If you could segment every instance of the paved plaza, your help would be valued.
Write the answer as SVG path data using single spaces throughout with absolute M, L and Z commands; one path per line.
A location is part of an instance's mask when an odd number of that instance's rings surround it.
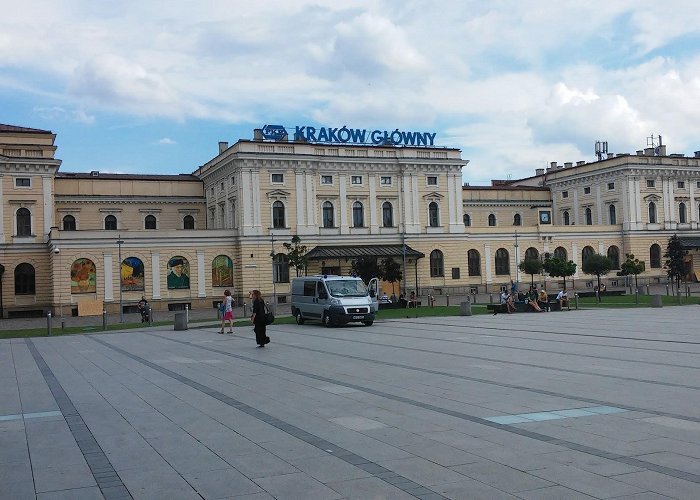
M 353 326 L 328 329 L 315 324 L 270 326 L 271 345 L 256 349 L 251 327 L 238 328 L 233 336 L 217 334 L 215 326 L 176 332 L 166 328 L 44 338 L 0 340 L 0 499 L 219 499 L 312 499 L 453 498 L 457 499 L 700 498 L 700 307 L 584 310 L 565 312 L 377 321 L 372 327 Z

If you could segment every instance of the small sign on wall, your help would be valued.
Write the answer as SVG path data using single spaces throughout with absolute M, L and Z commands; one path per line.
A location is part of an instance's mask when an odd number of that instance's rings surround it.
M 91 300 L 87 299 L 85 300 L 80 300 L 77 302 L 78 306 L 78 317 L 89 316 L 98 316 L 102 314 L 103 308 L 103 300 Z

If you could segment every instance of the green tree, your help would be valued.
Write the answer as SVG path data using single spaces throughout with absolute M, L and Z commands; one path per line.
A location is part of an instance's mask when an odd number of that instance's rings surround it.
M 286 250 L 289 263 L 289 266 L 295 268 L 297 277 L 299 277 L 303 271 L 308 267 L 308 259 L 306 255 L 308 251 L 306 246 L 300 244 L 301 240 L 297 235 L 293 235 L 291 239 L 291 243 L 283 243 L 283 246 Z
M 370 257 L 360 257 L 352 262 L 352 271 L 358 276 L 359 276 L 367 285 L 372 278 L 376 277 L 382 279 L 383 275 L 379 266 L 376 258 Z
M 531 285 L 534 286 L 534 275 L 541 273 L 543 267 L 543 263 L 538 259 L 525 259 L 519 263 L 519 269 L 525 273 L 531 275 Z
M 685 265 L 684 258 L 688 252 L 683 246 L 680 240 L 675 233 L 669 240 L 666 253 L 664 255 L 668 260 L 666 261 L 667 273 L 670 278 L 676 281 L 677 290 L 680 290 L 680 284 L 681 278 L 685 276 Z
M 576 272 L 577 264 L 570 260 L 568 261 L 555 257 L 546 259 L 543 265 L 544 270 L 552 277 L 562 277 L 564 281 L 564 290 L 566 290 L 566 278 L 569 276 L 573 276 Z
M 398 281 L 399 282 L 402 280 L 403 276 L 401 268 L 401 265 L 392 258 L 388 257 L 389 258 L 382 259 L 380 265 L 380 271 L 382 276 L 384 280 L 390 282 L 392 285 L 392 294 L 395 294 L 394 283 Z
M 599 292 L 601 288 L 601 281 L 600 279 L 601 275 L 605 275 L 612 269 L 613 265 L 612 261 L 606 256 L 599 254 L 592 254 L 583 262 L 582 269 L 585 274 L 597 275 L 598 288 Z M 598 301 L 601 302 L 601 296 L 598 292 Z
M 645 270 L 645 263 L 636 258 L 635 258 L 634 254 L 626 254 L 626 258 L 625 262 L 621 266 L 621 270 L 617 275 L 624 276 L 633 275 L 635 280 L 635 288 L 638 289 L 637 276 Z

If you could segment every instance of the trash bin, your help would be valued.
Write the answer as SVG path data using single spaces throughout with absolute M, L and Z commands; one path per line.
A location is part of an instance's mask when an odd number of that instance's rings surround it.
M 462 301 L 464 302 L 460 302 L 460 315 L 463 316 L 472 316 L 471 303 L 470 301 Z
M 188 330 L 187 317 L 187 313 L 183 311 L 184 312 L 179 312 L 175 313 L 174 330 L 178 331 L 179 330 Z
M 658 294 L 656 294 L 651 296 L 651 307 L 655 308 L 659 308 L 663 306 L 662 301 L 662 296 Z

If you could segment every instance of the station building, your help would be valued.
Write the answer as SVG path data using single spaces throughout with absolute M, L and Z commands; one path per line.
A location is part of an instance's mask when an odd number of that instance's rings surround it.
M 665 147 L 643 149 L 633 154 L 610 154 L 594 162 L 553 164 L 528 178 L 494 182 L 489 186 L 464 186 L 461 174 L 468 163 L 457 149 L 423 145 L 328 143 L 305 140 L 266 139 L 256 130 L 253 140 L 218 143 L 218 154 L 188 175 L 147 175 L 63 172 L 56 156 L 55 135 L 50 131 L 0 124 L 0 306 L 4 317 L 38 314 L 76 315 L 81 305 L 95 303 L 112 313 L 131 310 L 143 295 L 156 310 L 214 307 L 227 288 L 239 299 L 256 287 L 272 302 L 286 302 L 296 270 L 290 267 L 284 245 L 296 234 L 308 251 L 308 273 L 350 274 L 353 260 L 365 256 L 393 259 L 402 265 L 404 277 L 399 289 L 437 295 L 495 292 L 512 280 L 530 283 L 517 268 L 522 259 L 556 255 L 577 262 L 576 288 L 589 287 L 593 277 L 582 274 L 581 261 L 594 252 L 609 256 L 618 267 L 629 252 L 647 264 L 641 283 L 666 283 L 663 257 L 669 237 L 678 233 L 688 250 L 688 276 L 694 277 L 700 242 L 700 155 L 666 154 Z M 559 280 L 541 276 L 534 278 L 555 292 L 563 285 Z M 609 287 L 624 284 L 613 270 L 607 278 Z

